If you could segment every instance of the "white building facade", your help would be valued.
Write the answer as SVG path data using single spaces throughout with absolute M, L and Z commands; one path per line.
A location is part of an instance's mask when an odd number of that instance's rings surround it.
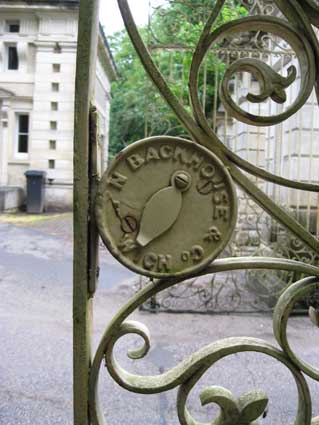
M 46 206 L 48 210 L 72 207 L 73 187 L 73 139 L 75 80 L 79 0 L 36 0 L 32 1 L 0 0 L 0 188 L 25 188 L 26 179 L 24 173 L 28 170 L 38 170 L 47 172 L 46 197 Z M 100 30 L 96 79 L 96 97 L 95 102 L 99 113 L 100 157 L 101 168 L 104 169 L 107 161 L 109 122 L 110 90 L 111 83 L 116 77 L 116 69 L 102 29 Z M 13 203 L 17 203 L 13 196 L 6 206 L 3 201 L 2 210 L 14 207 Z

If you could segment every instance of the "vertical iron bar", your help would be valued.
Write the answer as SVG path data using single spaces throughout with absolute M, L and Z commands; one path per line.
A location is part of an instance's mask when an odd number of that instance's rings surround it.
M 277 174 L 280 175 L 284 175 L 283 157 L 284 145 L 284 123 L 280 123 L 278 127 L 278 137 L 276 141 L 276 144 L 278 144 L 278 156 L 279 154 L 278 163 L 278 167 Z M 279 184 L 278 187 L 278 193 L 277 191 L 278 203 L 283 206 L 284 206 L 283 194 L 283 189 Z M 285 66 L 284 59 L 284 55 L 281 55 L 280 60 L 280 70 L 284 70 Z M 278 107 L 280 112 L 283 112 L 284 108 L 281 104 Z
M 213 129 L 215 133 L 217 129 L 217 117 L 218 99 L 218 94 L 219 80 L 219 76 L 218 72 L 219 70 L 218 65 L 218 61 L 215 65 L 215 93 L 214 97 L 213 116 Z
M 225 122 L 224 120 L 223 138 L 223 142 L 225 146 L 228 146 L 227 141 L 227 137 L 228 123 L 229 115 L 227 111 L 227 109 L 225 109 L 224 118 Z M 230 55 L 230 52 L 227 52 L 227 61 L 226 65 L 228 69 L 229 66 L 231 61 Z M 221 88 L 222 84 L 222 77 L 220 80 L 218 91 L 216 94 L 216 100 L 219 92 L 220 93 Z M 218 108 L 216 111 L 216 117 L 218 117 Z M 216 130 L 217 128 L 217 121 L 216 123 Z M 217 68 L 218 70 L 219 72 L 219 68 Z
M 99 235 L 96 223 L 94 210 L 95 200 L 99 180 L 98 163 L 97 165 L 98 157 L 98 113 L 96 107 L 92 105 L 90 109 L 89 124 L 89 206 L 90 209 L 89 214 L 89 232 L 88 236 L 89 258 L 89 295 L 93 298 L 96 290 L 98 275 L 99 277 Z
M 74 425 L 90 425 L 88 406 L 88 384 L 91 359 L 91 341 L 92 307 L 89 290 L 90 269 L 89 240 L 89 218 L 90 214 L 89 191 L 89 124 L 90 102 L 94 93 L 95 71 L 95 65 L 97 53 L 99 0 L 80 0 L 78 42 L 75 100 L 74 152 L 74 263 L 73 322 L 73 329 L 74 395 Z
M 311 100 L 311 123 L 310 127 L 311 137 L 310 141 L 309 164 L 309 176 L 307 181 L 312 182 L 313 178 L 314 152 L 314 139 L 315 117 L 315 94 L 313 90 L 310 98 L 307 103 Z M 312 233 L 314 233 L 314 229 L 311 226 L 312 221 L 311 221 L 313 201 L 313 194 L 307 191 L 307 230 Z
M 287 173 L 285 177 L 289 178 L 290 179 L 294 178 L 292 175 L 292 170 L 293 172 L 291 161 L 292 163 L 292 155 L 294 151 L 294 146 L 296 145 L 295 140 L 294 131 L 294 127 L 295 125 L 292 118 L 289 118 L 288 122 L 289 124 L 289 129 L 288 148 L 288 152 L 287 159 L 288 157 Z M 289 211 L 292 212 L 293 210 L 293 197 L 292 190 L 288 188 L 287 189 L 287 206 Z M 289 102 L 291 103 L 293 100 L 293 85 L 291 85 L 289 89 Z M 291 56 L 291 63 L 294 59 L 293 56 L 292 58 Z

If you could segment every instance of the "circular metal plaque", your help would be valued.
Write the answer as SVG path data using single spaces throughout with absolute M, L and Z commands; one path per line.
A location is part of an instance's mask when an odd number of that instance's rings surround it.
M 172 137 L 155 137 L 136 142 L 121 152 L 114 160 L 102 178 L 96 200 L 96 216 L 100 235 L 111 253 L 122 263 L 133 271 L 151 277 L 188 277 L 206 266 L 219 255 L 231 237 L 237 219 L 237 207 L 235 189 L 228 171 L 218 158 L 206 149 L 190 141 Z

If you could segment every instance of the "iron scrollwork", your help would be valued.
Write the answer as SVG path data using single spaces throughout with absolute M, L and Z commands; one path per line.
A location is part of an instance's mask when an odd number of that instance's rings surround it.
M 210 45 L 221 36 L 229 36 L 247 28 L 255 31 L 261 28 L 267 32 L 280 36 L 293 48 L 299 61 L 301 72 L 300 92 L 296 100 L 286 111 L 276 116 L 264 117 L 245 113 L 231 98 L 228 84 L 232 75 L 240 70 L 251 72 L 260 82 L 261 92 L 259 96 L 248 95 L 247 100 L 251 102 L 261 102 L 270 96 L 275 102 L 286 103 L 285 89 L 296 79 L 296 70 L 291 66 L 286 77 L 280 76 L 266 64 L 256 59 L 241 59 L 231 64 L 225 75 L 221 95 L 225 107 L 231 115 L 243 122 L 261 126 L 269 126 L 285 120 L 300 109 L 306 102 L 315 86 L 318 92 L 319 80 L 319 45 L 311 24 L 319 25 L 319 5 L 312 0 L 281 0 L 267 1 L 267 7 L 276 6 L 282 13 L 282 17 L 256 15 L 251 17 L 238 19 L 211 30 L 226 0 L 217 0 L 201 36 L 193 57 L 189 83 L 193 110 L 192 115 L 186 110 L 172 92 L 153 61 L 138 31 L 126 0 L 118 0 L 119 5 L 127 30 L 145 68 L 162 95 L 191 136 L 194 142 L 202 145 L 216 155 L 228 170 L 235 183 L 259 205 L 283 226 L 287 228 L 308 247 L 318 253 L 319 241 L 255 185 L 243 172 L 283 186 L 319 193 L 319 184 L 292 181 L 267 172 L 238 157 L 223 144 L 210 126 L 200 104 L 197 89 L 197 77 L 200 65 Z M 259 352 L 276 359 L 290 371 L 295 380 L 299 398 L 296 425 L 319 424 L 318 418 L 312 419 L 312 402 L 305 375 L 319 381 L 319 371 L 296 355 L 289 343 L 286 330 L 289 316 L 295 303 L 310 292 L 319 289 L 319 268 L 301 261 L 275 258 L 254 257 L 218 259 L 189 278 L 238 270 L 281 270 L 309 276 L 289 286 L 280 297 L 274 310 L 273 319 L 274 334 L 280 349 L 262 340 L 251 338 L 230 338 L 213 343 L 196 352 L 173 368 L 158 376 L 143 376 L 131 374 L 120 365 L 114 355 L 114 346 L 121 337 L 132 333 L 142 338 L 144 344 L 137 350 L 127 352 L 130 359 L 138 360 L 146 356 L 151 346 L 149 331 L 143 324 L 127 320 L 130 314 L 155 295 L 180 283 L 183 278 L 171 277 L 151 281 L 134 296 L 119 312 L 106 329 L 94 358 L 90 376 L 90 405 L 91 417 L 94 425 L 103 425 L 104 419 L 98 397 L 98 381 L 101 365 L 104 359 L 109 373 L 118 384 L 129 391 L 142 394 L 154 394 L 178 388 L 177 411 L 180 425 L 200 425 L 187 409 L 186 403 L 193 388 L 210 367 L 223 358 L 239 352 Z M 250 425 L 257 424 L 268 403 L 267 395 L 263 391 L 254 390 L 236 399 L 231 392 L 224 388 L 213 386 L 204 390 L 200 396 L 201 405 L 216 403 L 220 408 L 220 415 L 210 423 L 217 425 Z M 319 317 L 316 310 L 310 309 L 310 316 L 315 325 L 319 325 Z M 250 5 L 256 6 L 256 2 L 248 1 Z

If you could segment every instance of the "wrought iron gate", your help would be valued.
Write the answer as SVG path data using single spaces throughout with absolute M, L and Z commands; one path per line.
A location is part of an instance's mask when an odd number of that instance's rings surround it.
M 98 1 L 81 0 L 76 98 L 74 181 L 75 185 L 74 206 L 75 241 L 74 260 L 74 371 L 75 423 L 101 425 L 104 421 L 98 397 L 98 380 L 103 360 L 114 380 L 126 390 L 142 394 L 156 394 L 178 387 L 177 410 L 180 423 L 184 425 L 200 424 L 189 413 L 186 403 L 193 388 L 206 371 L 219 360 L 235 353 L 248 352 L 264 353 L 286 366 L 295 379 L 299 398 L 296 425 L 319 424 L 319 418 L 313 419 L 312 404 L 306 377 L 319 381 L 319 370 L 298 357 L 290 345 L 287 335 L 288 318 L 297 301 L 319 289 L 319 268 L 311 262 L 319 253 L 319 242 L 316 236 L 283 208 L 249 176 L 289 189 L 318 194 L 319 185 L 315 182 L 293 180 L 257 166 L 239 156 L 221 140 L 206 116 L 198 91 L 198 76 L 206 54 L 217 40 L 232 37 L 241 32 L 262 32 L 272 34 L 289 45 L 298 59 L 299 73 L 295 64 L 290 65 L 286 75 L 280 75 L 262 58 L 251 57 L 234 60 L 225 71 L 221 87 L 221 99 L 226 112 L 239 122 L 261 128 L 283 123 L 299 111 L 310 97 L 314 87 L 319 98 L 319 44 L 313 26 L 319 26 L 319 4 L 313 0 L 283 0 L 265 1 L 278 9 L 278 13 L 245 17 L 214 27 L 215 22 L 227 0 L 216 0 L 193 55 L 189 84 L 192 112 L 188 111 L 173 93 L 152 59 L 135 25 L 127 0 L 118 0 L 126 28 L 148 74 L 193 141 L 171 137 L 154 137 L 133 144 L 117 157 L 98 184 L 96 168 L 96 126 L 94 109 L 89 105 L 92 94 L 92 74 L 96 53 L 98 17 Z M 256 274 L 266 271 L 290 272 L 295 282 L 286 287 L 275 306 L 273 315 L 274 335 L 281 349 L 261 340 L 243 337 L 227 339 L 208 345 L 162 375 L 146 377 L 132 374 L 123 369 L 114 356 L 114 346 L 123 335 L 132 334 L 142 337 L 144 344 L 139 350 L 127 353 L 132 360 L 144 358 L 150 349 L 149 331 L 143 324 L 127 320 L 130 314 L 148 300 L 168 288 L 176 287 L 186 279 L 238 270 L 254 270 Z M 259 257 L 231 257 L 218 259 L 234 232 L 238 211 L 238 193 L 244 193 L 314 254 L 306 259 Z M 119 312 L 107 327 L 95 355 L 91 357 L 91 324 L 92 302 L 96 286 L 98 233 L 115 257 L 128 267 L 152 279 Z M 226 388 L 210 387 L 201 393 L 201 404 L 215 403 L 222 409 L 214 424 L 254 424 L 263 414 L 269 401 L 264 391 L 252 391 L 237 400 Z M 240 71 L 250 72 L 260 84 L 260 93 L 247 93 L 244 101 L 233 98 L 231 90 L 233 76 Z M 282 106 L 275 114 L 264 112 L 263 102 L 269 98 Z M 296 97 L 286 109 L 287 90 L 298 79 L 298 90 Z M 319 313 L 310 307 L 310 316 L 315 325 L 319 325 Z M 244 103 L 261 107 L 245 110 Z M 235 184 L 240 191 L 236 193 Z
M 240 33 L 233 37 L 227 37 L 211 47 L 200 70 L 200 100 L 213 129 L 224 144 L 242 158 L 247 159 L 256 166 L 286 177 L 309 182 L 318 182 L 316 171 L 317 132 L 319 125 L 315 91 L 298 112 L 284 122 L 275 126 L 261 127 L 241 123 L 231 117 L 219 101 L 219 95 L 225 70 L 238 59 L 253 58 L 263 61 L 282 75 L 286 75 L 288 67 L 293 64 L 298 68 L 296 55 L 289 45 L 271 34 L 261 31 Z M 263 273 L 249 270 L 228 273 L 194 279 L 164 291 L 143 305 L 142 310 L 157 312 L 240 313 L 272 311 L 283 289 L 295 280 L 294 274 L 287 272 Z M 275 221 L 245 193 L 241 191 L 238 195 L 239 213 L 234 235 L 223 256 L 267 256 L 307 261 L 317 265 L 318 259 L 315 253 L 307 248 Z M 147 44 L 154 60 L 171 86 L 179 88 L 177 95 L 184 107 L 189 108 L 190 104 L 187 94 L 188 70 L 186 64 L 190 61 L 196 45 L 179 42 L 184 26 L 177 27 L 171 40 L 164 34 L 161 39 L 152 29 L 158 19 L 167 19 L 170 13 L 169 2 L 159 2 L 152 0 L 150 4 Z M 250 176 L 256 184 L 298 220 L 313 234 L 319 236 L 319 220 L 318 197 L 316 193 L 298 191 L 280 187 L 263 180 Z M 261 106 L 245 104 L 243 100 L 246 92 L 256 90 L 257 83 L 253 76 L 244 72 L 237 72 L 232 83 L 232 97 L 258 114 Z M 145 137 L 153 136 L 156 132 L 157 119 L 164 108 L 164 102 L 157 105 L 152 102 L 153 97 L 149 90 L 145 94 L 147 107 L 146 112 Z M 199 0 L 195 3 L 179 0 L 191 19 L 202 23 L 209 14 L 210 5 L 204 0 Z M 247 16 L 278 14 L 278 10 L 273 2 L 253 1 L 239 3 L 247 5 Z M 269 99 L 261 107 L 270 114 L 283 107 Z M 298 310 L 305 311 L 312 305 L 317 305 L 318 299 L 311 297 L 298 304 Z M 177 128 L 163 124 L 163 132 L 168 135 L 183 133 L 182 127 Z M 287 102 L 291 102 L 297 89 L 293 83 L 287 90 Z M 228 2 L 228 7 L 234 16 L 238 15 L 238 3 Z M 141 277 L 138 288 L 147 284 L 147 279 Z M 212 81 L 216 87 L 214 96 L 210 87 Z M 302 170 L 305 164 L 309 173 Z

